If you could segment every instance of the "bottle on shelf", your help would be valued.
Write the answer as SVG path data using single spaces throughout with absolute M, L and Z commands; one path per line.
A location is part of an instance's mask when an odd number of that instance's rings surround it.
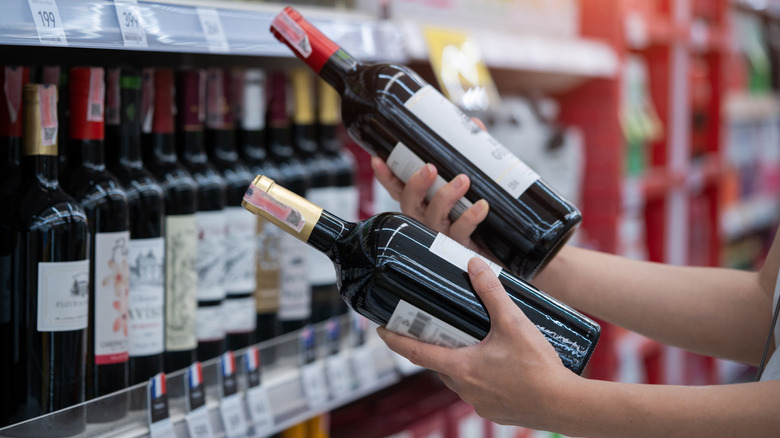
M 280 183 L 300 196 L 306 196 L 310 181 L 306 168 L 302 163 L 293 146 L 292 133 L 292 123 L 288 106 L 288 77 L 285 72 L 277 71 L 271 74 L 269 80 L 269 93 L 267 117 L 267 142 L 269 155 L 279 170 Z M 311 318 L 311 290 L 308 280 L 308 248 L 295 239 L 283 233 L 279 241 L 281 262 L 279 305 L 277 314 L 282 334 L 301 329 Z
M 86 399 L 90 400 L 128 387 L 128 327 L 129 268 L 128 253 L 130 236 L 128 197 L 118 179 L 108 171 L 105 164 L 104 125 L 105 92 L 104 71 L 101 67 L 75 67 L 70 70 L 69 93 L 70 116 L 69 121 L 68 167 L 60 179 L 66 192 L 75 198 L 86 212 L 90 227 L 89 322 L 87 336 Z M 87 411 L 88 422 L 104 422 L 117 420 L 125 415 L 127 410 L 127 397 L 116 396 L 103 399 Z
M 306 199 L 330 211 L 340 211 L 342 206 L 336 205 L 332 193 L 335 181 L 335 169 L 332 163 L 319 147 L 318 142 L 315 109 L 314 77 L 308 69 L 296 68 L 290 72 L 294 104 L 293 121 L 293 144 L 309 177 L 310 184 L 306 192 Z M 308 279 L 311 289 L 311 322 L 322 322 L 333 316 L 339 308 L 333 304 L 336 300 L 341 301 L 331 260 L 313 248 L 309 247 L 308 264 Z
M 58 142 L 61 146 L 68 144 L 69 134 L 68 126 L 69 124 L 69 98 L 68 94 L 69 87 L 68 83 L 69 77 L 69 70 L 58 65 L 45 65 L 40 68 L 40 75 L 39 80 L 44 84 L 49 84 L 57 86 L 58 94 L 59 92 L 57 109 L 59 122 L 58 135 Z M 65 147 L 59 147 L 59 158 L 58 170 L 60 175 L 62 175 L 67 165 L 67 152 Z
M 197 228 L 195 218 L 198 206 L 198 187 L 192 176 L 177 159 L 175 141 L 173 106 L 174 82 L 172 70 L 166 68 L 146 69 L 142 72 L 143 83 L 142 108 L 142 141 L 143 161 L 163 188 L 165 197 L 165 216 L 164 231 L 165 247 L 164 266 L 165 314 L 165 344 L 164 365 L 166 374 L 186 368 L 196 360 L 196 316 L 197 300 L 196 295 L 197 273 L 195 266 L 195 259 L 197 248 Z M 172 387 L 171 396 L 177 395 Z
M 204 70 L 193 68 L 177 71 L 176 76 L 176 87 L 177 113 L 176 117 L 177 141 L 177 154 L 181 163 L 187 168 L 197 183 L 198 203 L 196 218 L 198 242 L 196 256 L 197 280 L 197 355 L 199 362 L 217 357 L 226 351 L 226 345 L 223 306 L 226 294 L 223 282 L 227 256 L 224 243 L 226 223 L 226 184 L 219 171 L 209 161 L 206 153 L 204 132 L 205 106 L 206 76 Z
M 0 314 L 0 339 L 6 353 L 0 364 L 3 386 L 0 396 L 0 427 L 64 409 L 83 402 L 85 397 L 86 344 L 89 309 L 89 226 L 86 213 L 78 203 L 61 189 L 58 182 L 56 87 L 29 83 L 23 88 L 24 120 L 20 187 L 0 216 L 0 240 L 14 243 L 0 267 L 4 281 L 13 284 L 14 293 L 3 297 L 3 310 Z M 85 430 L 85 409 L 76 407 L 43 420 L 38 430 L 45 429 L 46 436 L 75 436 Z
M 225 289 L 226 297 L 223 305 L 225 317 L 224 322 L 228 350 L 237 350 L 255 343 L 256 320 L 254 292 L 256 288 L 256 218 L 249 214 L 242 208 L 241 203 L 244 191 L 254 176 L 238 155 L 235 132 L 233 86 L 231 71 L 219 68 L 209 68 L 207 72 L 206 113 L 206 147 L 209 160 L 221 174 L 226 183 L 226 228 L 224 241 L 225 251 L 225 263 L 222 282 Z
M 474 345 L 486 336 L 490 329 L 490 318 L 473 289 L 465 272 L 468 260 L 477 254 L 440 233 L 436 233 L 415 220 L 398 213 L 382 213 L 355 224 L 343 220 L 262 176 L 257 176 L 243 198 L 245 208 L 268 219 L 285 231 L 329 256 L 333 262 L 339 278 L 341 295 L 353 310 L 393 331 L 431 343 L 451 347 Z M 565 366 L 577 374 L 582 373 L 598 341 L 600 329 L 596 323 L 493 263 L 489 263 L 509 295 L 554 347 Z
M 163 189 L 148 169 L 144 166 L 141 149 L 141 106 L 142 78 L 139 70 L 125 67 L 109 69 L 107 74 L 106 123 L 105 131 L 108 144 L 115 145 L 106 151 L 108 169 L 117 177 L 127 193 L 130 211 L 129 272 L 128 326 L 129 380 L 130 385 L 146 382 L 155 375 L 164 371 L 163 357 L 164 349 L 164 271 L 163 266 L 165 258 L 164 221 L 165 195 Z
M 18 190 L 19 186 L 21 166 L 22 132 L 23 105 L 22 90 L 24 85 L 29 82 L 29 68 L 21 66 L 0 66 L 0 109 L 0 164 L 0 171 L 3 176 L 0 180 L 0 199 L 4 199 Z
M 439 171 L 438 181 L 429 192 L 431 196 L 444 182 L 466 172 L 471 182 L 469 190 L 449 215 L 454 219 L 473 203 L 483 199 L 489 203 L 489 213 L 471 237 L 478 241 L 512 272 L 528 280 L 549 261 L 574 232 L 581 221 L 581 215 L 578 209 L 559 195 L 524 164 L 436 90 L 408 68 L 393 64 L 366 65 L 361 63 L 324 35 L 292 8 L 286 7 L 272 22 L 271 31 L 324 80 L 336 89 L 342 98 L 342 118 L 347 130 L 357 143 L 386 161 L 400 179 L 405 180 L 426 162 L 433 163 Z
M 241 159 L 246 163 L 252 175 L 264 174 L 280 180 L 281 174 L 269 156 L 266 146 L 266 73 L 262 69 L 234 69 L 233 78 L 236 92 L 235 101 L 238 120 L 236 136 Z M 256 341 L 264 341 L 277 336 L 280 332 L 279 322 L 276 317 L 279 307 L 279 298 L 281 271 L 280 239 L 284 233 L 258 215 L 256 222 L 256 286 L 254 294 L 256 305 Z

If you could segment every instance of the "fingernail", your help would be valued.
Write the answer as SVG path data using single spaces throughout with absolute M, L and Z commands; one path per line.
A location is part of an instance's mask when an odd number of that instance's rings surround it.
M 473 206 L 473 210 L 474 214 L 479 215 L 483 214 L 488 208 L 488 202 L 483 199 L 478 200 Z
M 488 269 L 488 265 L 484 261 L 478 257 L 474 257 L 469 260 L 468 267 L 468 271 L 471 276 L 475 276 L 484 270 Z
M 423 178 L 424 179 L 428 179 L 428 177 L 432 174 L 433 170 L 433 165 L 429 163 L 427 163 L 421 168 L 420 173 L 420 174 Z
M 453 184 L 455 188 L 461 188 L 466 184 L 467 178 L 465 175 L 462 174 L 457 176 L 456 177 L 453 181 Z
M 380 338 L 380 339 L 384 340 L 387 332 L 389 331 L 384 327 L 380 326 L 376 328 L 376 331 L 377 333 Z

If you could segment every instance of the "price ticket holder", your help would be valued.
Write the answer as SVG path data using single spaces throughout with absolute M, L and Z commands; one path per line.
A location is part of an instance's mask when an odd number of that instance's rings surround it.
M 299 352 L 301 364 L 300 372 L 304 392 L 309 407 L 313 409 L 317 409 L 326 404 L 330 398 L 325 373 L 325 368 L 323 362 L 317 358 L 315 332 L 312 326 L 308 325 L 301 330 L 299 341 Z
M 379 378 L 376 367 L 374 363 L 372 349 L 366 344 L 368 325 L 368 319 L 356 313 L 351 313 L 352 340 L 352 349 L 350 357 L 351 365 L 354 370 L 355 382 L 356 387 L 362 389 L 368 388 L 376 384 Z
M 259 349 L 255 346 L 250 346 L 246 351 L 243 357 L 243 361 L 247 384 L 246 395 L 247 404 L 251 422 L 254 428 L 254 435 L 264 436 L 271 433 L 275 424 L 271 409 L 271 404 L 265 387 L 261 386 L 260 361 L 260 354 Z
M 176 438 L 172 422 L 169 417 L 169 406 L 167 390 L 166 377 L 165 373 L 159 373 L 151 378 L 147 386 L 147 402 L 149 418 L 149 428 L 151 438 Z
M 187 368 L 185 379 L 187 413 L 185 418 L 190 438 L 214 438 L 214 432 L 210 420 L 209 412 L 206 403 L 202 367 L 200 362 L 195 362 Z
M 245 436 L 247 432 L 247 424 L 244 412 L 243 398 L 239 392 L 234 355 L 232 351 L 228 351 L 220 357 L 219 370 L 219 374 L 221 397 L 219 408 L 225 431 L 225 436 L 229 438 L 236 438 Z
M 341 343 L 340 324 L 338 318 L 331 318 L 325 322 L 325 328 L 324 335 L 328 354 L 325 360 L 325 366 L 330 393 L 334 399 L 339 399 L 347 396 L 356 388 L 351 379 L 351 367 L 346 357 L 340 350 Z

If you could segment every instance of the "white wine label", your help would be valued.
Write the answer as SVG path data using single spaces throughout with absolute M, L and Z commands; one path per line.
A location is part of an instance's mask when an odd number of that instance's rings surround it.
M 213 306 L 199 306 L 196 311 L 197 327 L 197 341 L 215 341 L 225 338 L 225 330 L 223 322 L 225 319 L 224 309 L 222 305 L 217 305 Z
M 222 281 L 224 276 L 226 255 L 225 234 L 227 222 L 224 210 L 199 212 L 195 216 L 198 229 L 197 268 L 198 275 L 197 290 L 197 296 L 199 300 L 215 300 L 224 298 L 226 294 Z
M 329 257 L 313 247 L 308 246 L 309 257 L 308 260 L 308 267 L 309 281 L 312 286 L 316 286 L 332 284 L 336 284 L 336 274 L 333 263 Z M 333 187 L 323 187 L 306 190 L 306 199 L 312 203 L 328 211 L 335 213 L 332 209 L 335 205 L 336 195 Z
M 432 86 L 427 84 L 406 101 L 405 105 L 411 112 L 432 129 L 456 150 L 508 192 L 512 197 L 517 198 L 532 184 L 539 178 L 537 174 L 472 120 Z
M 308 245 L 302 242 L 293 236 L 286 233 L 280 236 L 281 258 L 281 277 L 279 297 L 279 309 L 277 315 L 280 320 L 300 320 L 309 318 L 311 314 L 311 290 L 308 278 Z
M 225 211 L 227 219 L 226 235 L 224 240 L 225 250 L 224 254 L 225 262 L 223 285 L 228 296 L 232 294 L 245 294 L 256 289 L 256 277 L 257 259 L 256 247 L 257 217 L 241 207 L 227 207 Z
M 129 320 L 129 356 L 147 356 L 161 353 L 164 349 L 164 273 L 165 242 L 163 238 L 150 238 L 148 239 L 131 239 L 129 256 L 130 272 Z
M 247 69 L 244 78 L 243 98 L 241 108 L 241 113 L 239 116 L 243 129 L 249 131 L 258 131 L 264 129 L 265 125 L 265 115 L 266 111 L 265 106 L 265 91 L 266 75 L 264 71 L 259 69 Z
M 417 339 L 427 343 L 452 348 L 458 348 L 478 344 L 480 340 L 458 329 L 404 301 L 400 300 L 386 326 L 390 330 L 396 333 Z
M 257 313 L 268 313 L 275 312 L 279 305 L 279 293 L 281 277 L 281 258 L 280 239 L 284 232 L 277 226 L 269 222 L 264 218 L 257 215 L 257 259 L 256 288 L 255 293 Z
M 425 165 L 425 162 L 416 155 L 403 143 L 399 142 L 393 149 L 388 157 L 387 162 L 388 166 L 399 179 L 406 183 L 411 177 L 416 172 Z M 461 198 L 455 205 L 450 214 L 453 221 L 459 217 L 464 212 L 473 205 L 470 201 L 465 198 Z M 436 178 L 426 194 L 426 199 L 430 201 L 437 191 L 448 182 L 438 174 Z
M 38 292 L 37 331 L 42 332 L 83 330 L 88 326 L 89 294 L 89 259 L 80 261 L 58 262 L 38 262 Z
M 256 306 L 254 297 L 250 296 L 245 298 L 233 298 L 229 297 L 223 302 L 224 316 L 225 314 L 224 328 L 227 333 L 244 333 L 254 331 L 256 327 L 256 315 L 255 310 Z
M 98 233 L 95 236 L 95 271 L 93 276 L 95 309 L 94 314 L 94 341 L 95 363 L 99 365 L 122 363 L 128 360 L 128 325 L 129 321 L 128 308 L 130 285 L 130 273 L 128 260 L 130 235 L 129 230 L 120 232 Z
M 166 351 L 177 351 L 194 349 L 197 345 L 196 332 L 196 316 L 197 300 L 196 296 L 197 274 L 195 263 L 195 257 L 197 249 L 197 228 L 194 215 L 175 215 L 166 217 L 166 229 L 165 285 L 166 295 L 165 300 L 166 344 Z
M 428 250 L 457 267 L 466 272 L 468 271 L 468 263 L 471 258 L 478 257 L 487 263 L 491 270 L 498 276 L 502 270 L 501 266 L 491 261 L 490 260 L 439 232 Z

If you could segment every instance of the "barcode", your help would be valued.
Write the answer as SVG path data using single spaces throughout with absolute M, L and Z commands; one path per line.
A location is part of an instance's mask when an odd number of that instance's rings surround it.
M 43 42 L 62 43 L 62 41 L 61 37 L 56 36 L 52 36 L 40 35 L 40 41 Z
M 417 338 L 421 336 L 423 331 L 430 321 L 431 319 L 429 316 L 418 312 L 408 331 L 409 334 Z
M 124 36 L 127 41 L 141 42 L 143 41 L 143 37 L 139 36 L 141 35 L 131 34 L 125 34 Z
M 42 128 L 43 136 L 43 143 L 46 145 L 50 145 L 54 144 L 54 140 L 57 132 L 57 128 Z
M 91 103 L 89 109 L 90 113 L 90 117 L 101 117 L 101 115 L 102 105 L 98 103 Z

